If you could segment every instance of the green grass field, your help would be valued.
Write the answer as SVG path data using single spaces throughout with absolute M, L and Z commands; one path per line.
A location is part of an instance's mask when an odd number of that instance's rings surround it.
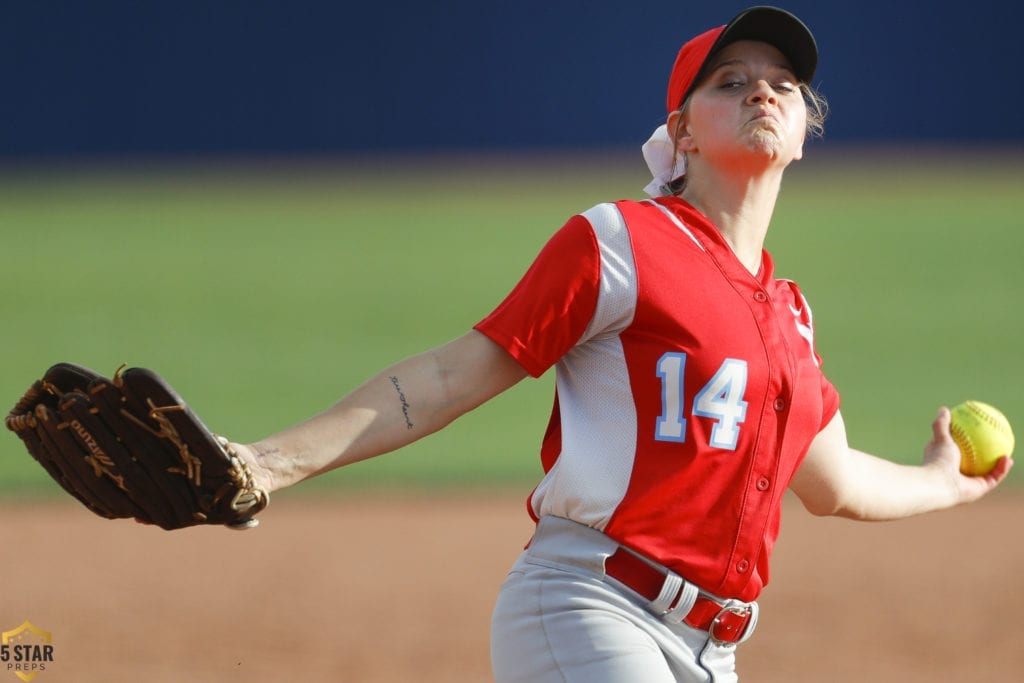
M 384 365 L 458 336 L 500 302 L 546 239 L 570 215 L 603 200 L 640 196 L 646 178 L 642 162 L 591 156 L 568 159 L 518 159 L 507 165 L 433 159 L 337 163 L 167 165 L 158 167 L 8 170 L 0 175 L 0 309 L 4 330 L 0 369 L 0 398 L 6 411 L 44 368 L 59 360 L 73 360 L 108 374 L 123 363 L 153 367 L 168 378 L 212 428 L 237 440 L 254 440 L 321 410 Z M 812 152 L 788 177 L 769 240 L 779 275 L 798 280 L 815 310 L 819 350 L 844 398 L 844 411 L 853 445 L 901 460 L 917 460 L 937 406 L 974 398 L 995 404 L 1024 426 L 1024 398 L 1016 385 L 1024 370 L 1020 339 L 1024 326 L 1019 256 L 1024 250 L 1024 160 L 928 157 L 919 164 L 893 157 L 842 164 L 834 158 L 815 160 Z M 537 449 L 551 405 L 551 375 L 516 387 L 443 431 L 397 453 L 327 475 L 307 488 L 423 485 L 450 487 L 520 485 L 525 493 L 540 473 Z M 57 491 L 11 433 L 0 434 L 0 496 L 22 496 Z

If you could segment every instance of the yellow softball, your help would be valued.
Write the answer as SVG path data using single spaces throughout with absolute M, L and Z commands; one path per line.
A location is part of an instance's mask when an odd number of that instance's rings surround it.
M 991 471 L 1000 457 L 1012 455 L 1015 440 L 1010 423 L 1002 412 L 990 405 L 977 401 L 970 400 L 951 408 L 950 432 L 961 453 L 961 472 L 970 476 L 985 475 Z

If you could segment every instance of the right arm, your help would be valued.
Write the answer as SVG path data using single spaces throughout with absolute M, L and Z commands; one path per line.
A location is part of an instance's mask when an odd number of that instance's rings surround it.
M 550 239 L 516 287 L 480 326 L 528 350 L 521 365 L 503 346 L 475 329 L 444 345 L 399 362 L 377 374 L 327 410 L 294 426 L 250 445 L 232 444 L 253 472 L 257 484 L 270 493 L 336 468 L 392 451 L 436 431 L 526 377 L 529 370 L 538 375 L 578 342 L 593 318 L 601 287 L 601 255 L 589 218 L 574 216 Z
M 473 330 L 459 338 L 429 351 L 405 359 L 383 370 L 325 411 L 278 433 L 252 444 L 233 444 L 252 469 L 258 483 L 269 491 L 278 490 L 339 467 L 395 450 L 436 431 L 523 379 L 528 373 L 505 350 L 480 332 Z

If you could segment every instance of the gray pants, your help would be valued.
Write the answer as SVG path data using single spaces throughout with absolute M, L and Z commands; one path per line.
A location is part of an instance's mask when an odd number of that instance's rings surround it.
M 491 658 L 496 683 L 735 683 L 735 645 L 718 645 L 709 641 L 708 634 L 682 623 L 670 623 L 647 610 L 648 601 L 604 572 L 604 560 L 617 549 L 616 543 L 597 530 L 562 518 L 546 517 L 542 519 L 529 548 L 520 555 L 502 586 L 492 618 Z

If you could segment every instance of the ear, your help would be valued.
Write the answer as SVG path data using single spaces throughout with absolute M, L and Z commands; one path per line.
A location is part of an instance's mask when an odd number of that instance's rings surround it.
M 696 143 L 689 128 L 686 110 L 675 110 L 669 114 L 666 126 L 670 136 L 674 139 L 677 151 L 682 152 L 692 152 L 697 150 Z

